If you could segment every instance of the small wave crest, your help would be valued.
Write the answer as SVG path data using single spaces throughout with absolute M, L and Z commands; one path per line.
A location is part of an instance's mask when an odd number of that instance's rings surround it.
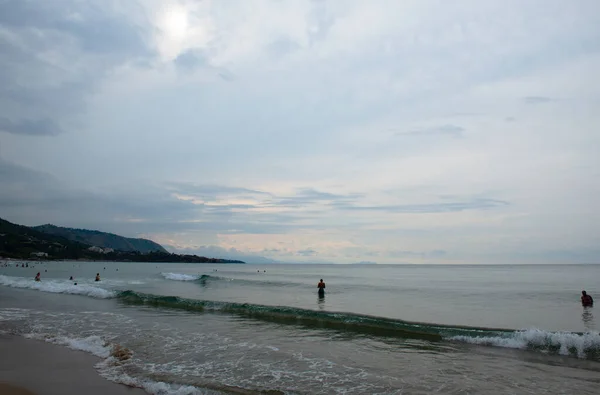
M 518 349 L 541 351 L 560 355 L 575 356 L 582 359 L 600 359 L 600 332 L 594 332 L 577 333 L 571 332 L 554 332 L 534 329 L 516 331 L 498 336 L 485 336 L 477 337 L 460 335 L 449 337 L 448 340 L 463 342 L 473 344 Z
M 245 286 L 276 287 L 290 287 L 299 285 L 304 286 L 300 283 L 285 282 L 262 279 L 234 278 L 217 276 L 205 274 L 199 275 L 193 275 L 180 273 L 166 272 L 162 272 L 161 276 L 168 280 L 191 282 L 197 282 L 203 284 L 203 285 L 209 282 L 216 282 L 233 284 L 242 286 L 247 285 Z
M 117 296 L 118 300 L 126 304 L 139 305 L 182 310 L 192 312 L 203 312 L 208 311 L 241 316 L 264 321 L 304 326 L 323 329 L 334 329 L 375 335 L 407 337 L 438 341 L 442 338 L 435 327 L 393 319 L 349 313 L 328 312 L 284 306 L 269 306 L 256 304 L 224 302 L 190 299 L 173 296 L 165 296 L 139 293 L 134 291 L 122 291 Z
M 166 279 L 176 281 L 195 281 L 200 279 L 204 276 L 196 275 L 192 275 L 180 273 L 166 272 L 161 272 L 161 275 Z
M 51 279 L 47 279 L 37 282 L 30 278 L 14 277 L 0 275 L 0 285 L 2 285 L 14 288 L 30 289 L 44 292 L 80 295 L 103 299 L 113 298 L 117 294 L 113 291 L 82 283 L 76 285 L 71 281 Z

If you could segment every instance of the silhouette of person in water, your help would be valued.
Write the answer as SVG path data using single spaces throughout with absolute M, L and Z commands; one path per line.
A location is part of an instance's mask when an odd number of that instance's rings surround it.
M 39 282 L 40 280 L 41 282 L 41 275 L 39 271 L 35 277 L 35 281 Z
M 585 290 L 583 290 L 582 293 L 581 300 L 582 306 L 586 307 L 590 307 L 593 306 L 593 299 L 591 296 L 587 294 Z
M 95 278 L 95 281 L 100 281 L 100 276 L 98 272 Z
M 325 292 L 325 288 L 326 286 L 322 279 L 320 279 L 320 281 L 317 285 L 318 289 L 318 293 L 320 297 L 324 296 Z

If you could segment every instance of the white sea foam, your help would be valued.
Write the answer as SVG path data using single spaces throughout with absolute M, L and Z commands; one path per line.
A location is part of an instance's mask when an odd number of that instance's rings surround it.
M 161 395 L 204 395 L 211 394 L 214 392 L 202 390 L 196 387 L 171 384 L 138 378 L 133 377 L 122 371 L 123 363 L 115 363 L 118 361 L 110 355 L 114 347 L 100 336 L 92 336 L 81 338 L 62 336 L 51 336 L 39 333 L 23 335 L 27 338 L 42 340 L 51 343 L 64 346 L 74 350 L 83 351 L 99 357 L 103 359 L 96 366 L 100 375 L 105 378 L 113 382 L 143 389 L 150 394 Z
M 27 318 L 29 315 L 29 310 L 17 308 L 2 308 L 4 309 L 0 309 L 0 321 L 9 321 Z
M 101 283 L 103 286 L 107 286 L 111 288 L 121 288 L 126 287 L 129 285 L 142 285 L 146 283 L 145 281 L 141 280 L 126 280 L 110 278 L 102 278 Z M 93 284 L 97 282 L 91 280 L 87 280 L 87 279 L 81 282 L 89 282 Z
M 191 386 L 172 384 L 133 377 L 121 371 L 123 370 L 113 365 L 109 359 L 108 359 L 96 365 L 96 366 L 101 376 L 113 382 L 126 385 L 132 387 L 141 388 L 150 394 L 157 395 L 203 395 L 218 394 L 218 392 L 207 390 L 203 390 L 199 388 Z
M 520 349 L 535 349 L 555 352 L 562 355 L 575 355 L 579 358 L 586 358 L 587 353 L 591 351 L 597 352 L 600 351 L 600 332 L 588 332 L 580 334 L 569 332 L 551 332 L 533 328 L 514 332 L 505 336 L 476 337 L 464 336 L 455 336 L 448 339 L 451 340 L 481 345 Z
M 44 292 L 69 294 L 90 296 L 91 297 L 105 299 L 115 297 L 115 292 L 110 290 L 82 283 L 75 285 L 72 281 L 52 279 L 42 279 L 42 281 L 36 282 L 31 278 L 15 277 L 0 275 L 0 285 L 16 288 L 32 289 Z
M 62 345 L 74 350 L 82 351 L 90 353 L 101 358 L 109 358 L 112 348 L 108 343 L 99 336 L 91 336 L 83 338 L 74 338 L 63 336 L 49 337 L 31 334 L 24 337 L 35 338 L 59 345 Z
M 179 273 L 163 272 L 161 274 L 165 279 L 177 281 L 194 281 L 199 279 L 199 275 L 191 275 Z

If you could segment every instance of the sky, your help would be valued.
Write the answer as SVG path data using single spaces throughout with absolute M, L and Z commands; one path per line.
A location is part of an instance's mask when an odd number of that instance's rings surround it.
M 25 225 L 45 224 L 94 229 L 155 240 L 170 250 L 267 262 L 400 263 L 600 263 L 600 212 L 597 207 L 600 190 L 600 3 L 596 0 L 458 0 L 454 2 L 438 0 L 237 0 L 136 0 L 0 0 L 0 217 Z

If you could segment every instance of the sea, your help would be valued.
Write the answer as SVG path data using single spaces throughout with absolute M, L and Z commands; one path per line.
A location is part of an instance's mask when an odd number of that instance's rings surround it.
M 221 264 L 129 263 L 103 262 L 26 262 L 30 267 L 15 267 L 15 260 L 0 268 L 0 332 L 38 339 L 91 353 L 102 359 L 95 367 L 105 379 L 142 388 L 152 394 L 554 394 L 600 394 L 600 311 L 580 306 L 580 295 L 583 288 L 600 302 L 600 265 L 441 265 Z M 321 278 L 326 284 L 325 297 L 319 297 L 316 285 Z M 41 282 L 32 280 L 40 271 Z M 93 281 L 98 272 L 102 281 Z

